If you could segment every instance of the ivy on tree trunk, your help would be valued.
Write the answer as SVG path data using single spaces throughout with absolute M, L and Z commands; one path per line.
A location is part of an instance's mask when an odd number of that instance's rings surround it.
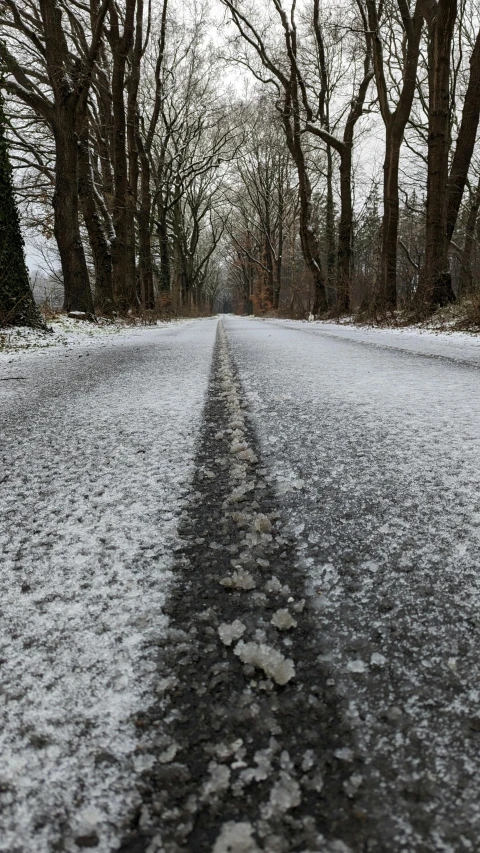
M 2 96 L 0 91 L 0 325 L 17 325 L 44 328 L 45 325 L 35 304 L 30 285 L 24 254 L 24 243 L 20 228 L 19 217 L 14 195 L 11 166 L 5 132 L 6 122 Z

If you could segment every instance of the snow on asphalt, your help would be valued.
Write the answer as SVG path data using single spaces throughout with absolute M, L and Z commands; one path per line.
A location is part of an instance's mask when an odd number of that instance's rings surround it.
M 123 826 L 137 802 L 136 777 L 150 763 L 149 739 L 139 739 L 134 719 L 153 702 L 156 644 L 167 626 L 162 612 L 175 549 L 180 547 L 176 524 L 186 502 L 209 373 L 217 321 L 205 320 L 89 340 L 38 351 L 0 354 L 0 557 L 1 561 L 0 706 L 0 850 L 10 853 L 47 853 L 93 847 L 101 853 L 117 849 Z
M 356 748 L 366 767 L 355 783 L 364 790 L 377 833 L 374 849 L 394 851 L 477 851 L 480 834 L 480 690 L 479 642 L 480 638 L 480 379 L 479 338 L 355 329 L 328 325 L 226 318 L 225 329 L 250 404 L 262 451 L 297 548 L 297 563 L 304 571 L 318 613 L 318 632 L 325 667 L 330 671 L 356 733 Z M 338 753 L 347 762 L 352 760 L 351 749 Z

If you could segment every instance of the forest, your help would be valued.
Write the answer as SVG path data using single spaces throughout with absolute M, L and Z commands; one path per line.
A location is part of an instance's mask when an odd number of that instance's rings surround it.
M 442 306 L 457 303 L 473 323 L 480 317 L 479 252 L 480 163 L 477 136 L 480 113 L 480 17 L 474 0 L 307 0 L 284 3 L 280 0 L 217 0 L 215 4 L 193 0 L 4 0 L 0 12 L 1 109 L 0 113 L 1 239 L 0 308 L 2 323 L 39 322 L 35 309 L 24 310 L 32 296 L 23 258 L 24 244 L 61 288 L 64 310 L 89 315 L 186 316 L 222 311 L 292 317 L 357 315 L 376 319 L 401 313 L 421 320 Z

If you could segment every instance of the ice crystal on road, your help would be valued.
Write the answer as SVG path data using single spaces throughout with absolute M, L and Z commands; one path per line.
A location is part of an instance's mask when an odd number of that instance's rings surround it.
M 271 622 L 275 627 L 282 631 L 286 631 L 297 626 L 297 622 L 291 615 L 287 609 L 283 609 L 281 608 L 276 611 L 272 617 Z
M 268 817 L 272 814 L 282 814 L 299 805 L 302 799 L 300 787 L 297 781 L 290 776 L 286 771 L 281 771 L 279 780 L 274 785 L 270 793 L 269 804 L 266 810 Z
M 295 675 L 295 667 L 293 661 L 283 656 L 280 652 L 264 643 L 248 642 L 239 641 L 234 650 L 235 655 L 239 657 L 243 663 L 249 664 L 263 670 L 267 676 L 273 679 L 277 684 L 283 685 L 289 682 Z
M 356 659 L 348 662 L 347 667 L 348 671 L 352 673 L 361 674 L 365 673 L 367 669 L 366 663 L 360 659 Z
M 251 824 L 247 822 L 228 822 L 222 828 L 220 835 L 214 845 L 212 853 L 259 853 L 260 849 L 255 842 L 253 835 L 253 828 Z
M 227 576 L 220 580 L 220 584 L 226 588 L 237 589 L 241 589 L 247 591 L 254 589 L 256 585 L 255 580 L 249 572 L 239 568 L 238 570 L 233 572 L 232 576 Z
M 222 642 L 227 646 L 229 646 L 236 640 L 240 639 L 247 627 L 238 619 L 236 619 L 231 623 L 221 623 L 218 628 L 218 633 Z

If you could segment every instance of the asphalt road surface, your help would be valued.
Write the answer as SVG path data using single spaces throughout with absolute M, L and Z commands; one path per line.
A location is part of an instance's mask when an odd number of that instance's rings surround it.
M 128 853 L 307 853 L 425 853 L 480 850 L 480 546 L 480 349 L 466 338 L 343 329 L 331 326 L 227 317 L 134 334 L 62 352 L 34 353 L 0 365 L 1 457 L 0 485 L 2 577 L 1 689 L 0 850 L 10 853 L 92 850 Z

